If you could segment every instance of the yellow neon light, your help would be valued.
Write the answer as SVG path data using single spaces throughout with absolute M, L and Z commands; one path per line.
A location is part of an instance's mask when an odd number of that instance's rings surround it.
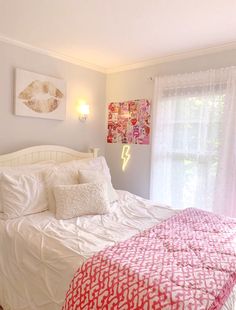
M 128 145 L 124 145 L 122 151 L 121 159 L 123 160 L 122 169 L 123 172 L 126 168 L 128 162 L 131 156 L 129 153 L 130 149 L 130 146 Z

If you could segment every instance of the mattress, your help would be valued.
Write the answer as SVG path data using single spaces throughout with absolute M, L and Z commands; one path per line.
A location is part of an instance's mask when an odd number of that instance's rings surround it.
M 118 191 L 119 200 L 112 205 L 110 213 L 106 215 L 86 216 L 68 220 L 56 220 L 53 214 L 48 211 L 8 221 L 0 221 L 0 304 L 7 310 L 56 310 L 61 309 L 70 282 L 75 272 L 87 258 L 106 247 L 125 240 L 141 231 L 154 225 L 168 218 L 179 211 L 162 206 L 158 206 L 148 201 L 124 191 Z M 235 289 L 223 309 L 228 310 L 233 310 L 236 298 Z

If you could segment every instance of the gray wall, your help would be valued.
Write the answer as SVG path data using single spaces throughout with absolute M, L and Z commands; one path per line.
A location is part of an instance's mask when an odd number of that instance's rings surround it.
M 106 75 L 101 73 L 74 65 L 43 55 L 5 43 L 0 43 L 0 154 L 1 154 L 34 145 L 45 144 L 56 144 L 63 145 L 80 150 L 86 150 L 90 146 L 101 148 L 101 153 L 104 154 L 105 140 L 104 141 L 105 129 L 105 105 L 106 99 L 105 95 L 106 87 Z M 14 100 L 14 69 L 17 67 L 31 71 L 64 79 L 67 83 L 67 117 L 65 121 L 60 121 L 16 116 L 13 114 Z M 77 99 L 85 98 L 90 105 L 91 113 L 86 123 L 81 123 L 76 112 L 76 107 Z
M 173 74 L 196 71 L 227 66 L 236 65 L 236 50 L 183 60 L 167 63 L 165 63 L 154 66 L 107 75 L 107 103 L 114 101 L 120 101 L 143 98 L 152 99 L 153 93 L 154 83 L 149 80 L 150 76 L 154 77 L 158 75 L 164 75 Z M 150 146 L 138 145 L 131 145 L 131 158 L 129 163 L 125 172 L 122 171 L 121 166 L 121 158 L 122 145 L 110 144 L 106 144 L 106 157 L 110 167 L 113 179 L 113 183 L 116 188 L 128 190 L 146 198 L 149 198 L 150 172 Z

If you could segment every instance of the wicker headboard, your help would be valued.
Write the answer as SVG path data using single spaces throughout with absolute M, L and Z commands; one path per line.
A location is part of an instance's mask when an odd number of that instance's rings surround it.
M 83 152 L 79 152 L 75 150 L 66 147 L 54 145 L 41 145 L 39 146 L 35 146 L 27 148 L 11 153 L 0 155 L 0 166 L 15 166 L 31 164 L 43 161 L 49 160 L 53 160 L 57 162 L 63 162 L 71 160 L 76 159 L 90 158 L 97 157 L 98 152 L 98 148 L 89 149 L 91 150 L 87 153 Z

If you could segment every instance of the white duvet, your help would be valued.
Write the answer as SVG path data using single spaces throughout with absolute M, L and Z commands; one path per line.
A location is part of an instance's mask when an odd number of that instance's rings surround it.
M 53 214 L 48 211 L 12 220 L 4 221 L 0 220 L 0 304 L 7 310 L 60 310 L 64 301 L 66 292 L 75 272 L 87 258 L 105 247 L 126 239 L 143 230 L 152 226 L 173 215 L 176 211 L 163 207 L 151 205 L 151 202 L 140 198 L 127 192 L 118 191 L 119 201 L 113 204 L 111 212 L 106 215 L 86 216 L 69 220 L 56 220 Z M 223 309 L 233 310 L 235 299 L 235 289 Z

